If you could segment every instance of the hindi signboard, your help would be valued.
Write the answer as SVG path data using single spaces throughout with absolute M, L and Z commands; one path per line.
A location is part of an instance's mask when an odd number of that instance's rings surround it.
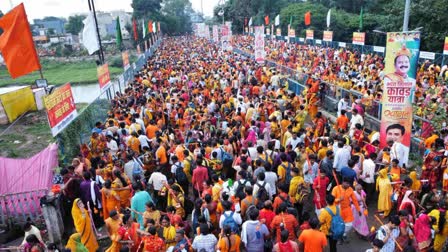
M 108 68 L 108 64 L 107 63 L 105 64 L 97 67 L 97 72 L 98 82 L 100 86 L 100 92 L 102 93 L 109 88 L 110 84 L 111 86 L 110 73 Z
M 363 32 L 353 32 L 353 36 L 352 43 L 356 45 L 365 45 L 365 33 Z
M 264 26 L 258 26 L 256 27 L 255 28 L 255 44 L 254 48 L 255 50 L 255 58 L 256 62 L 260 64 L 264 63 L 265 57 L 265 51 L 264 45 L 265 47 L 264 34 Z
M 125 71 L 130 67 L 129 56 L 128 51 L 123 51 L 122 53 L 123 67 Z
M 219 36 L 218 27 L 217 25 L 213 25 L 213 39 L 215 43 L 219 42 Z
M 281 28 L 277 28 L 276 31 L 276 36 L 281 36 Z
M 395 158 L 399 160 L 399 166 L 406 164 L 408 160 L 411 141 L 411 134 L 413 118 L 413 104 L 416 84 L 416 75 L 418 60 L 420 41 L 420 33 L 412 32 L 388 32 L 387 37 L 385 65 L 384 73 L 385 71 L 382 105 L 382 111 L 380 131 L 380 149 L 388 145 L 391 150 L 391 159 Z
M 312 39 L 310 40 L 314 39 L 314 31 L 312 30 L 306 30 L 306 39 Z
M 330 42 L 332 41 L 333 35 L 333 31 L 324 31 L 323 34 L 323 41 Z
M 59 133 L 77 117 L 77 113 L 75 104 L 72 92 L 70 82 L 61 87 L 57 88 L 54 92 L 48 95 L 43 98 L 44 104 L 47 110 L 47 114 L 48 120 L 51 130 L 53 136 L 55 136 Z

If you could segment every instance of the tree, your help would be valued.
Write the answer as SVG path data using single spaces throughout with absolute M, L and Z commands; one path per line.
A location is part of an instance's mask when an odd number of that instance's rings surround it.
M 134 9 L 133 17 L 137 19 L 148 18 L 155 18 L 160 17 L 160 12 L 162 0 L 132 0 L 131 7 L 132 5 L 133 11 Z
M 176 34 L 187 33 L 192 31 L 191 16 L 194 12 L 192 8 L 191 2 L 188 0 L 165 0 L 164 5 L 161 11 L 163 16 L 163 20 L 166 24 L 166 26 L 163 26 L 165 32 L 169 34 Z
M 68 18 L 68 22 L 66 23 L 65 28 L 67 32 L 75 35 L 79 34 L 83 27 L 83 20 L 87 17 L 83 15 L 74 15 L 76 16 L 71 16 Z

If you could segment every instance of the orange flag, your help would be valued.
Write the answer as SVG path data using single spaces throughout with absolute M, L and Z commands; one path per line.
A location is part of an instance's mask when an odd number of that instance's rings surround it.
M 0 49 L 9 72 L 12 78 L 16 78 L 34 71 L 41 69 L 41 67 L 35 47 L 23 3 L 22 3 L 0 18 L 0 26 L 3 30 L 3 33 L 0 37 Z
M 154 32 L 153 29 L 153 22 L 151 19 L 148 23 L 148 27 L 149 33 L 153 33 Z
M 305 13 L 304 19 L 305 25 L 310 25 L 311 23 L 311 12 L 309 11 Z
M 267 14 L 264 19 L 265 21 L 265 25 L 269 25 L 269 17 Z

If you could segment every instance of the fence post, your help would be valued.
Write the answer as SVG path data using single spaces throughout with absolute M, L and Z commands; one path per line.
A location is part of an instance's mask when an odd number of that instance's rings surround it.
M 60 206 L 59 204 L 60 200 L 59 196 L 50 196 L 48 195 L 41 198 L 41 206 L 43 217 L 44 217 L 50 242 L 54 243 L 62 247 L 62 236 L 64 232 L 64 226 L 60 210 Z

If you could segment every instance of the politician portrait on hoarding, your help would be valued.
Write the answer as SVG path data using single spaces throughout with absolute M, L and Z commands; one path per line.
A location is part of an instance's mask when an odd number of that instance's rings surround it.
M 404 44 L 399 50 L 394 53 L 395 54 L 394 63 L 394 67 L 395 71 L 392 73 L 387 74 L 385 77 L 385 81 L 400 83 L 405 82 L 415 82 L 415 79 L 411 78 L 408 76 L 408 72 L 411 68 L 411 60 L 412 54 L 410 50 L 409 50 Z
M 407 163 L 409 150 L 409 147 L 403 144 L 402 141 L 405 134 L 405 128 L 403 125 L 399 124 L 392 124 L 387 127 L 386 132 L 386 141 L 390 149 L 391 160 L 396 159 L 400 160 L 399 161 L 399 166 L 403 167 L 403 163 Z

